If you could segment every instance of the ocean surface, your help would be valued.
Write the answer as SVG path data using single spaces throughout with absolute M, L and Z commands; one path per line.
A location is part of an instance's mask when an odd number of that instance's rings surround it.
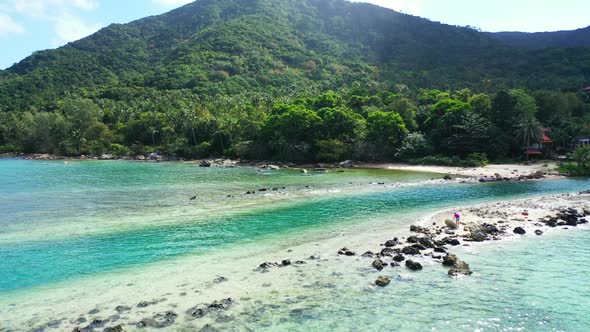
M 117 301 L 137 301 L 131 296 L 155 291 L 146 287 L 123 291 L 124 286 L 143 283 L 168 292 L 166 299 L 171 302 L 175 291 L 194 281 L 195 292 L 234 296 L 239 299 L 228 319 L 211 322 L 216 328 L 225 330 L 398 331 L 590 331 L 590 231 L 584 228 L 551 234 L 541 240 L 532 237 L 480 247 L 476 250 L 460 249 L 460 255 L 477 271 L 471 278 L 449 279 L 441 266 L 430 266 L 408 278 L 401 276 L 385 289 L 367 288 L 367 281 L 376 275 L 361 262 L 329 258 L 325 263 L 286 272 L 274 271 L 261 277 L 250 269 L 251 261 L 285 254 L 287 248 L 300 248 L 302 253 L 334 249 L 330 245 L 390 236 L 392 231 L 406 229 L 418 218 L 439 209 L 590 189 L 590 179 L 575 179 L 481 184 L 440 181 L 442 175 L 381 170 L 346 170 L 342 173 L 302 174 L 295 170 L 263 171 L 248 167 L 227 168 L 223 167 L 200 168 L 190 163 L 149 163 L 114 161 L 91 161 L 53 162 L 0 159 L 0 315 L 0 330 L 43 328 L 60 331 L 72 317 L 51 317 L 85 310 L 84 304 L 108 309 L 107 295 L 96 294 L 96 284 L 106 285 Z M 216 277 L 215 269 L 229 274 L 241 264 L 245 267 L 225 277 L 243 280 L 214 292 L 196 280 Z M 199 327 L 200 322 L 179 322 L 178 330 Z M 48 321 L 63 318 L 63 325 L 45 326 Z M 84 295 L 84 301 L 68 298 L 74 291 Z M 274 287 L 260 278 L 273 278 Z M 180 297 L 173 307 L 183 306 Z M 54 308 L 63 304 L 63 313 Z

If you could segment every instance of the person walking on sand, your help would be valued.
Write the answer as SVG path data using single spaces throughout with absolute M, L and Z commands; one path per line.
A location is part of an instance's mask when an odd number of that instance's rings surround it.
M 457 226 L 461 225 L 460 224 L 460 214 L 457 212 L 455 212 L 454 215 L 454 219 L 456 223 Z

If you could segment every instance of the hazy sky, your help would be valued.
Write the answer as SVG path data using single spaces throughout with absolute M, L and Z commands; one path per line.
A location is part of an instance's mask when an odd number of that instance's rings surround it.
M 124 23 L 147 16 L 159 14 L 192 1 L 193 0 L 0 0 L 0 69 L 8 67 L 29 55 L 34 51 L 57 47 L 86 36 L 111 23 Z M 486 31 L 549 31 L 574 29 L 590 25 L 590 0 L 369 0 L 361 2 L 369 2 L 433 20 L 456 25 L 471 25 Z

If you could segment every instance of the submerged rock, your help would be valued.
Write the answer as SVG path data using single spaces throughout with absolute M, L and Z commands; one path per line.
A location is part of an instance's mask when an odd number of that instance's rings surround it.
M 375 282 L 376 285 L 380 287 L 384 287 L 390 284 L 391 280 L 388 278 L 383 276 L 379 276 Z
M 119 312 L 117 313 L 122 313 L 122 312 L 131 310 L 131 308 L 127 306 L 120 305 L 116 307 L 115 306 L 115 311 Z
M 121 325 L 117 325 L 115 326 L 111 327 L 107 327 L 102 331 L 105 332 L 123 332 L 124 330 Z
M 543 231 L 539 230 L 535 230 L 534 233 L 538 236 L 542 235 L 543 233 Z
M 215 283 L 219 283 L 217 284 L 222 283 L 227 281 L 229 280 L 225 277 L 221 276 L 219 277 L 214 279 L 213 282 Z

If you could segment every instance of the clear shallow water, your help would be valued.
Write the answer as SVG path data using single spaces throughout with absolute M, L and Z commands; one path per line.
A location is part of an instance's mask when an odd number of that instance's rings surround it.
M 308 331 L 429 331 L 588 331 L 590 327 L 590 285 L 588 274 L 590 228 L 582 230 L 556 233 L 542 237 L 527 237 L 520 241 L 512 241 L 480 247 L 472 252 L 459 251 L 460 257 L 469 262 L 476 274 L 468 278 L 453 279 L 446 276 L 446 270 L 439 266 L 429 266 L 416 274 L 403 269 L 386 269 L 381 272 L 367 270 L 362 273 L 353 270 L 348 276 L 331 276 L 332 285 L 327 287 L 325 281 L 331 278 L 320 271 L 310 280 L 324 280 L 319 286 L 309 282 L 311 287 L 304 291 L 278 294 L 251 305 L 244 316 L 252 318 L 241 320 L 237 323 L 257 330 L 272 331 L 297 331 L 303 328 Z M 393 281 L 387 288 L 368 288 L 367 275 L 375 278 L 379 275 L 389 276 Z M 414 279 L 410 281 L 403 281 L 396 277 L 397 272 Z M 230 324 L 227 328 L 235 328 L 236 324 Z
M 204 255 L 221 248 L 246 246 L 253 243 L 281 241 L 295 233 L 316 232 L 375 219 L 391 218 L 400 224 L 413 222 L 400 217 L 424 209 L 471 204 L 476 202 L 582 190 L 590 187 L 589 180 L 566 180 L 518 183 L 429 185 L 371 191 L 363 190 L 373 182 L 410 182 L 430 179 L 433 175 L 373 170 L 358 170 L 305 177 L 294 171 L 262 172 L 249 168 L 226 169 L 222 168 L 201 169 L 193 165 L 114 162 L 87 162 L 71 165 L 15 160 L 0 160 L 0 209 L 5 212 L 0 220 L 0 234 L 9 239 L 11 234 L 42 227 L 54 231 L 43 239 L 0 243 L 0 294 L 26 290 L 55 283 L 143 265 L 186 255 Z M 523 252 L 511 252 L 521 247 L 531 266 L 543 268 L 548 249 L 575 243 L 569 238 L 554 237 L 550 246 L 541 250 L 530 247 L 544 242 L 525 242 L 499 253 L 491 251 L 465 259 L 483 269 L 479 275 L 459 283 L 449 279 L 442 270 L 432 269 L 416 275 L 415 282 L 402 282 L 381 292 L 392 292 L 391 297 L 366 290 L 366 272 L 344 278 L 337 290 L 314 287 L 301 289 L 303 311 L 292 312 L 296 299 L 268 321 L 263 306 L 254 305 L 256 322 L 250 323 L 254 329 L 300 329 L 303 324 L 313 330 L 338 329 L 347 330 L 370 326 L 376 330 L 436 328 L 447 331 L 449 326 L 472 331 L 479 325 L 489 328 L 519 327 L 515 314 L 535 312 L 528 307 L 518 312 L 520 298 L 527 299 L 528 276 L 534 276 L 529 267 L 524 281 L 518 264 L 506 264 L 508 256 L 518 260 Z M 228 192 L 244 199 L 243 192 L 263 187 L 286 186 L 289 193 L 304 189 L 308 185 L 315 189 L 348 190 L 348 195 L 328 194 L 296 197 L 284 204 L 270 204 L 262 198 L 251 198 L 253 205 L 235 208 L 224 198 Z M 579 279 L 561 278 L 557 268 L 537 272 L 552 282 L 547 290 L 539 276 L 538 292 L 545 300 L 541 301 L 539 315 L 552 308 L 553 302 L 546 300 L 564 294 L 555 290 L 572 287 L 578 291 L 570 294 L 575 299 L 587 290 Z M 555 329 L 575 330 L 589 323 L 585 316 L 565 310 L 567 315 L 578 315 L 572 326 L 563 320 L 560 313 L 547 318 Z M 131 230 L 123 228 L 97 234 L 90 231 L 118 219 L 122 222 L 135 217 L 138 224 Z M 197 193 L 204 209 L 226 210 L 224 215 L 195 215 L 187 196 Z M 84 223 L 90 232 L 63 237 L 59 234 L 70 223 Z M 577 251 L 576 277 L 588 271 L 582 262 L 590 261 L 589 251 Z M 570 261 L 570 252 L 562 251 L 553 254 L 557 265 Z M 590 240 L 589 232 L 578 232 L 578 243 Z M 267 301 L 278 303 L 286 301 L 283 294 Z M 565 307 L 574 303 L 564 296 L 560 303 Z M 154 221 L 159 218 L 170 219 L 165 225 Z M 496 295 L 505 288 L 509 290 L 504 297 Z M 482 319 L 493 325 L 476 323 Z M 317 275 L 319 280 L 333 277 Z M 471 296 L 478 290 L 482 297 Z M 429 315 L 416 314 L 425 310 Z M 450 298 L 448 294 L 462 294 Z

